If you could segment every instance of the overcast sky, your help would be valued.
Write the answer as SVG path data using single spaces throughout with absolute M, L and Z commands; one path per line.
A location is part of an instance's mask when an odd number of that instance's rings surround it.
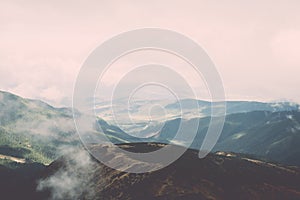
M 57 106 L 70 106 L 71 102 L 73 86 L 81 65 L 92 50 L 108 38 L 121 32 L 144 27 L 156 27 L 170 29 L 186 35 L 198 42 L 207 52 L 215 64 L 222 78 L 227 98 L 231 99 L 264 100 L 288 100 L 300 102 L 299 88 L 300 84 L 300 1 L 295 0 L 285 1 L 268 0 L 237 1 L 216 1 L 212 0 L 202 1 L 198 0 L 188 1 L 164 0 L 114 1 L 54 0 L 50 1 L 36 0 L 0 0 L 0 89 L 12 92 L 25 97 L 41 99 Z

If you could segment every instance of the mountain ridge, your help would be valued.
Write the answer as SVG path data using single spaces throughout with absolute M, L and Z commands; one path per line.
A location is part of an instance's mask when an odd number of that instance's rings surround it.
M 143 174 L 132 174 L 115 170 L 108 167 L 98 162 L 91 164 L 93 171 L 90 175 L 89 171 L 81 175 L 86 180 L 88 180 L 88 186 L 92 194 L 92 199 L 198 199 L 196 200 L 206 199 L 296 199 L 300 197 L 300 173 L 299 168 L 293 167 L 287 167 L 255 160 L 236 154 L 230 154 L 222 152 L 215 154 L 211 153 L 203 159 L 199 159 L 197 151 L 189 149 L 177 160 L 168 166 L 160 170 Z M 72 170 L 77 167 L 67 167 L 73 162 L 66 157 L 62 157 L 50 165 L 46 171 L 50 171 L 50 177 L 54 179 L 61 174 L 56 172 L 61 168 L 72 171 L 71 173 L 77 173 Z M 154 143 L 129 143 L 131 144 L 117 145 L 122 149 L 133 152 L 140 152 L 141 150 L 148 149 L 154 151 L 161 147 L 161 144 L 157 145 Z M 49 191 L 56 192 L 56 186 L 50 183 L 48 175 L 45 175 L 44 190 Z M 81 191 L 77 198 L 84 199 L 91 196 L 87 191 Z M 61 195 L 67 199 L 73 194 L 69 191 Z M 101 146 L 95 146 L 96 150 L 103 148 Z M 124 157 L 120 156 L 118 162 Z M 113 156 L 110 157 L 114 163 Z M 107 148 L 115 148 L 113 147 L 104 147 Z

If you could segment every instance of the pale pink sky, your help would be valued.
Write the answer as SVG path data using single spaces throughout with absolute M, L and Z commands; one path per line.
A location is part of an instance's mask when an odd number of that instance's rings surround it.
M 300 1 L 294 0 L 284 1 L 258 0 L 248 1 L 244 0 L 236 1 L 230 0 L 226 1 L 206 0 L 183 1 L 169 0 L 112 1 L 56 0 L 49 1 L 29 0 L 0 0 L 0 90 L 10 91 L 25 97 L 38 98 L 58 106 L 70 106 L 74 81 L 81 65 L 92 50 L 108 38 L 121 32 L 144 27 L 156 27 L 170 29 L 185 34 L 199 43 L 213 60 L 223 80 L 227 99 L 275 100 L 285 99 L 300 102 L 299 88 L 300 84 L 300 11 Z

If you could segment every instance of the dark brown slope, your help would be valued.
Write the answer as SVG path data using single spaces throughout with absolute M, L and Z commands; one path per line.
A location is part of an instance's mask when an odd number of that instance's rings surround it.
M 93 172 L 90 178 L 89 188 L 94 191 L 94 199 L 178 199 L 252 199 L 300 199 L 300 172 L 299 168 L 293 167 L 285 167 L 249 159 L 236 155 L 223 153 L 211 154 L 202 160 L 197 157 L 198 152 L 193 150 L 188 150 L 181 158 L 167 167 L 154 172 L 142 174 L 129 174 L 111 169 L 99 163 L 93 168 Z M 140 144 L 133 144 L 119 145 L 123 148 L 135 152 L 148 151 L 157 149 L 161 145 L 155 144 L 138 143 Z M 65 161 L 63 158 L 49 166 L 51 173 L 64 165 Z M 104 148 L 96 145 L 93 150 L 101 150 Z M 84 193 L 81 198 L 85 198 Z
M 46 166 L 38 163 L 30 163 L 26 164 L 18 164 L 18 167 L 15 169 L 11 169 L 0 165 L 0 199 L 7 200 L 15 200 L 26 199 L 35 200 L 46 199 L 49 195 L 49 193 L 41 192 L 40 193 L 36 192 L 37 183 L 36 182 L 40 177 L 43 171 L 46 170 Z

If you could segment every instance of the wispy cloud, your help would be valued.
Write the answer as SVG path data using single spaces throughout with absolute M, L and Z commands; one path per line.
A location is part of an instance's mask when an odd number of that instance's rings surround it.
M 66 146 L 66 147 L 61 148 L 61 151 L 64 156 L 63 159 L 63 164 L 60 169 L 50 176 L 44 179 L 40 180 L 38 184 L 37 189 L 39 191 L 47 190 L 51 192 L 51 199 L 55 200 L 72 199 L 80 199 L 80 197 L 84 195 L 88 199 L 92 199 L 95 194 L 95 183 L 91 180 L 95 178 L 95 169 L 97 169 L 97 163 L 94 161 L 92 161 L 90 155 L 83 149 L 78 148 L 74 148 Z M 97 182 L 99 185 L 100 180 Z

